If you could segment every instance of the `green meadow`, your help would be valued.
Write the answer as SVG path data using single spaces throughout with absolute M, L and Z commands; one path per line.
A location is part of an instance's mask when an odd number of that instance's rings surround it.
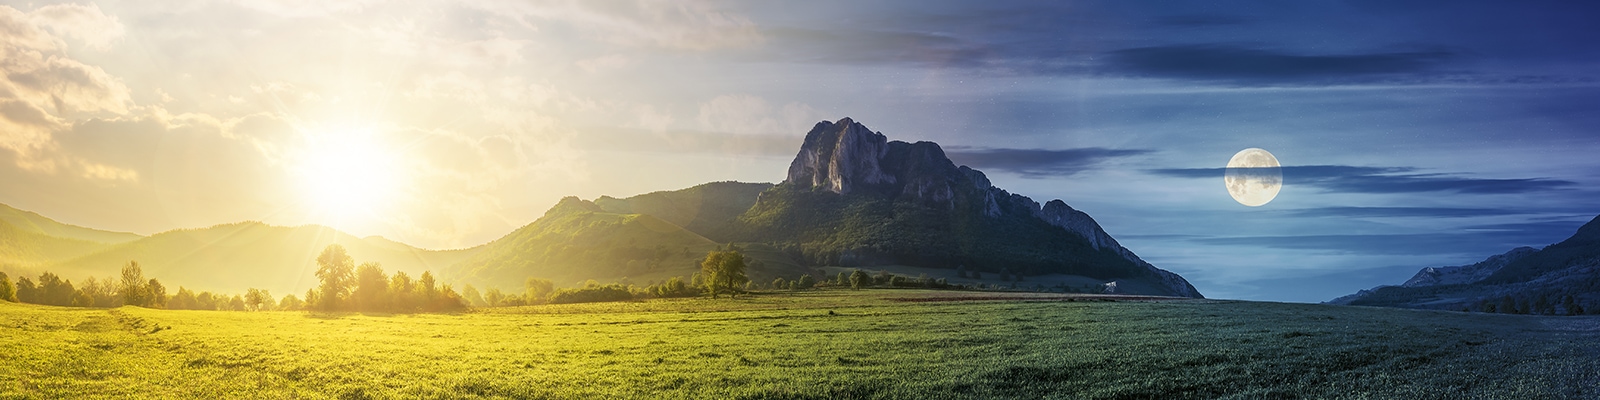
M 677 299 L 485 309 L 456 314 L 394 314 L 184 311 L 135 308 L 88 309 L 0 303 L 0 398 L 768 398 L 791 399 L 878 398 L 894 399 L 1003 398 L 1600 398 L 1600 319 L 1480 314 L 1300 304 L 906 290 L 815 290 L 745 296 L 734 299 Z

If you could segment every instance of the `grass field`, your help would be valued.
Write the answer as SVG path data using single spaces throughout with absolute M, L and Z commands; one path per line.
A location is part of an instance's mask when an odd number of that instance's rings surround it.
M 1600 319 L 1472 314 L 1316 305 L 1219 301 L 1109 301 L 1026 294 L 995 301 L 996 294 L 899 290 L 829 290 L 765 295 L 729 300 L 684 299 L 495 309 L 456 315 L 383 315 L 58 308 L 0 302 L 0 398 L 176 397 L 181 398 L 978 398 L 1525 398 L 1600 397 Z M 959 300 L 959 296 L 984 296 L 990 300 Z

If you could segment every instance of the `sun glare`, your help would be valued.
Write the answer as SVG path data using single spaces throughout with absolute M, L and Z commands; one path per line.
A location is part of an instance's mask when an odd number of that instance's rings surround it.
M 399 194 L 402 171 L 398 168 L 397 157 L 372 129 L 351 129 L 309 135 L 306 146 L 295 161 L 295 169 L 303 201 L 326 223 L 336 224 L 340 221 L 377 215 L 388 208 Z

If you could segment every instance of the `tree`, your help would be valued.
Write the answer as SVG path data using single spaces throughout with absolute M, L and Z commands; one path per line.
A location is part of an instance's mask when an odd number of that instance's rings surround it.
M 233 311 L 241 311 L 245 310 L 245 304 L 242 296 L 238 295 L 234 295 L 232 298 L 227 301 L 226 306 L 226 310 Z
M 889 287 L 898 287 L 904 285 L 904 277 L 897 275 L 893 275 L 888 279 Z
M 142 269 L 136 261 L 130 261 L 121 269 L 121 278 L 120 293 L 122 293 L 123 304 L 128 305 L 144 307 L 149 307 L 149 293 L 146 286 L 147 282 L 142 273 Z
M 409 276 L 409 275 L 402 271 L 397 271 L 390 279 L 389 289 L 391 306 L 391 309 L 399 311 L 410 310 L 416 306 L 414 291 L 415 284 Z
M 302 308 L 308 310 L 320 304 L 321 299 L 319 298 L 315 289 L 307 289 L 307 291 L 305 294 L 304 304 Z
M 19 301 L 16 294 L 16 288 L 12 283 L 9 278 L 4 272 L 0 272 L 0 301 L 17 302 Z
M 249 288 L 243 299 L 243 308 L 250 311 L 260 311 L 267 308 L 268 303 L 272 301 L 271 295 L 267 291 L 254 288 Z
M 438 290 L 435 279 L 430 271 L 424 271 L 418 281 L 417 289 L 419 298 L 422 304 L 427 305 L 435 304 L 438 296 Z
M 72 297 L 71 305 L 77 307 L 94 307 L 94 298 L 88 291 L 80 290 Z
M 331 311 L 337 309 L 348 296 L 351 288 L 354 266 L 354 261 L 347 253 L 343 246 L 336 244 L 331 244 L 316 258 L 319 268 L 315 273 L 321 282 L 320 305 L 323 310 Z
M 849 282 L 853 290 L 854 289 L 861 289 L 870 279 L 867 274 L 860 270 L 855 270 L 849 277 Z
M 1565 311 L 1565 315 L 1582 315 L 1582 308 L 1577 304 L 1574 296 L 1570 295 L 1566 295 L 1562 297 L 1562 307 Z
M 814 287 L 816 284 L 816 280 L 808 274 L 803 274 L 797 282 L 797 287 L 801 289 L 808 289 Z
M 486 307 L 488 305 L 478 290 L 470 284 L 465 284 L 461 292 L 462 297 L 466 299 L 472 307 Z
M 492 307 L 497 306 L 502 306 L 502 303 L 505 297 L 499 289 L 490 287 L 485 293 L 485 301 L 487 305 Z
M 186 288 L 180 286 L 178 292 L 168 301 L 168 308 L 181 310 L 198 309 L 198 304 L 194 293 Z
M 780 290 L 786 287 L 786 282 L 783 278 L 779 277 L 775 278 L 771 284 L 774 290 Z
M 958 265 L 956 269 L 955 270 L 957 276 L 961 278 L 967 278 L 967 273 L 965 268 L 964 265 Z
M 545 279 L 534 278 L 530 277 L 525 280 L 525 289 L 522 298 L 524 304 L 541 304 L 546 302 L 554 291 L 554 286 L 552 281 Z
M 40 275 L 39 284 L 39 304 L 62 306 L 72 306 L 78 293 L 69 280 L 63 280 L 59 276 L 46 272 Z
M 748 282 L 748 278 L 745 274 L 746 264 L 745 256 L 736 248 L 724 251 L 710 251 L 701 264 L 702 268 L 701 273 L 704 277 L 707 290 L 715 300 L 721 291 L 727 291 L 732 294 L 738 286 Z
M 15 295 L 19 302 L 36 304 L 40 303 L 39 296 L 39 292 L 37 287 L 28 277 L 19 277 Z
M 147 282 L 146 287 L 148 295 L 148 306 L 154 308 L 167 308 L 168 302 L 168 298 L 167 289 L 156 279 L 152 278 Z
M 292 295 L 285 295 L 279 302 L 278 306 L 279 310 L 288 311 L 296 311 L 302 309 L 304 306 L 301 300 Z
M 388 308 L 389 292 L 389 278 L 383 271 L 378 263 L 372 262 L 363 263 L 356 269 L 355 288 L 352 296 L 357 309 L 373 311 Z
M 1516 303 L 1511 296 L 1505 295 L 1500 301 L 1496 308 L 1497 312 L 1502 313 L 1517 313 L 1517 308 Z
M 842 271 L 837 274 L 835 285 L 843 286 L 849 284 L 849 273 Z

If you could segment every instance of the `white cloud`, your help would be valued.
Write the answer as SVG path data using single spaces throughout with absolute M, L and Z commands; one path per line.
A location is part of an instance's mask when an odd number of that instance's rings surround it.
M 718 96 L 700 105 L 697 120 L 702 129 L 720 133 L 793 135 L 803 133 L 812 125 L 823 118 L 820 112 L 808 105 L 801 103 L 789 103 L 781 107 L 773 107 L 763 98 L 750 95 L 730 94 Z
M 686 1 L 674 2 L 646 0 L 607 2 L 560 0 L 525 2 L 508 2 L 486 0 L 477 2 L 474 6 L 497 13 L 502 13 L 528 24 L 530 20 L 555 22 L 569 25 L 598 39 L 617 44 L 640 46 L 653 46 L 672 49 L 699 50 L 742 47 L 762 43 L 764 38 L 753 22 L 744 15 L 717 10 L 705 1 Z
M 17 166 L 25 170 L 53 173 L 65 172 L 90 179 L 115 181 L 138 179 L 137 173 L 61 152 L 53 135 L 71 128 L 72 119 L 126 114 L 132 104 L 129 91 L 121 82 L 98 67 L 84 64 L 67 56 L 65 42 L 44 29 L 43 24 L 53 24 L 50 29 L 82 39 L 90 44 L 106 42 L 120 33 L 120 24 L 114 24 L 115 35 L 96 34 L 82 28 L 83 21 L 106 17 L 98 9 L 73 6 L 49 6 L 28 15 L 12 7 L 0 6 L 0 61 L 0 96 L 0 130 L 6 133 L 0 137 L 0 148 L 14 153 Z
M 117 17 L 104 14 L 98 5 L 56 4 L 38 8 L 29 14 L 30 19 L 38 26 L 55 32 L 59 35 L 73 38 L 83 42 L 88 47 L 99 50 L 107 49 L 124 35 L 126 28 Z

